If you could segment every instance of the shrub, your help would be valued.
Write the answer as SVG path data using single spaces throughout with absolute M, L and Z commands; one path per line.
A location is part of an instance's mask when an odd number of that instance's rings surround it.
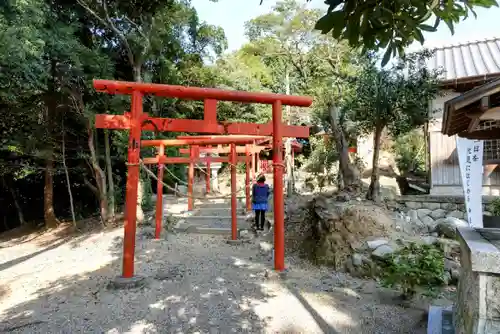
M 488 209 L 488 210 L 492 215 L 497 217 L 500 216 L 500 198 L 498 197 L 497 197 L 489 204 Z
M 434 245 L 410 243 L 404 246 L 399 250 L 388 256 L 386 265 L 384 266 L 382 274 L 382 283 L 387 287 L 394 287 L 400 289 L 404 298 L 410 298 L 415 294 L 417 287 L 423 287 L 432 292 L 436 286 L 440 286 L 444 284 L 444 253 L 442 249 Z
M 393 149 L 397 166 L 401 173 L 404 175 L 410 172 L 415 173 L 424 173 L 426 168 L 425 161 L 425 157 L 426 153 L 425 148 L 425 139 L 420 130 L 415 130 L 407 134 L 398 137 L 393 143 Z

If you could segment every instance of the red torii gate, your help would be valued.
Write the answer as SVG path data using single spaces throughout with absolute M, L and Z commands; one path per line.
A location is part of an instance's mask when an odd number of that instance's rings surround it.
M 250 155 L 250 163 L 247 158 L 245 160 L 247 173 L 246 178 L 246 182 L 249 183 L 250 176 L 249 174 L 251 169 L 252 175 L 252 179 L 255 179 L 256 170 L 257 164 L 255 160 L 255 156 L 260 153 L 260 152 L 269 148 L 269 146 L 258 146 L 254 144 L 248 144 L 244 146 L 236 146 L 237 154 L 244 153 L 247 155 Z M 206 156 L 213 154 L 226 154 L 230 153 L 230 147 L 224 147 L 220 144 L 214 148 L 210 145 L 206 147 L 199 147 L 199 152 L 208 154 Z M 207 193 L 211 192 L 210 191 L 210 172 L 206 172 L 206 185 Z M 180 154 L 190 154 L 190 149 L 186 148 L 180 148 L 179 151 Z M 211 170 L 210 169 L 210 164 L 214 160 L 206 159 L 206 167 L 207 171 Z M 250 211 L 251 207 L 249 200 L 249 187 L 247 193 L 247 210 Z M 249 164 L 251 165 L 249 169 Z
M 256 93 L 206 88 L 176 86 L 172 85 L 154 84 L 105 80 L 94 80 L 93 85 L 97 91 L 112 94 L 131 95 L 131 111 L 121 115 L 112 115 L 102 114 L 96 115 L 95 124 L 96 128 L 119 129 L 129 129 L 128 162 L 128 170 L 126 190 L 126 209 L 124 229 L 124 244 L 123 271 L 121 279 L 126 280 L 134 277 L 134 262 L 136 222 L 137 188 L 139 180 L 141 131 L 145 130 L 154 131 L 187 132 L 221 134 L 273 135 L 274 188 L 278 190 L 283 188 L 282 137 L 288 137 L 309 138 L 309 128 L 304 126 L 284 125 L 282 121 L 282 105 L 309 107 L 312 103 L 312 98 L 308 97 L 267 93 Z M 143 113 L 143 97 L 146 93 L 158 96 L 200 100 L 204 100 L 204 120 L 160 118 L 148 117 L 147 113 Z M 230 101 L 234 102 L 272 104 L 272 122 L 265 124 L 243 123 L 232 123 L 218 124 L 216 116 L 217 101 Z M 274 195 L 274 213 L 275 231 L 274 235 L 275 257 L 275 269 L 279 271 L 284 270 L 284 195 L 282 191 L 276 191 Z
M 141 146 L 145 147 L 158 146 L 158 155 L 154 157 L 142 159 L 144 164 L 159 164 L 158 175 L 155 234 L 156 240 L 160 237 L 163 208 L 162 199 L 163 187 L 161 181 L 163 178 L 163 170 L 164 164 L 189 164 L 188 181 L 188 211 L 193 210 L 194 203 L 193 196 L 194 163 L 199 162 L 229 162 L 232 164 L 231 169 L 231 201 L 232 233 L 232 240 L 237 240 L 236 176 L 236 162 L 248 162 L 249 158 L 248 154 L 242 157 L 238 157 L 235 144 L 234 142 L 246 144 L 253 141 L 253 138 L 248 139 L 242 138 L 234 138 L 231 144 L 230 156 L 226 157 L 199 157 L 199 145 L 207 142 L 208 140 L 192 138 L 187 139 L 155 140 L 146 140 L 142 141 Z M 164 155 L 164 148 L 167 147 L 186 145 L 186 141 L 191 145 L 189 151 L 190 157 L 168 157 Z M 228 137 L 210 140 L 208 144 L 226 144 Z

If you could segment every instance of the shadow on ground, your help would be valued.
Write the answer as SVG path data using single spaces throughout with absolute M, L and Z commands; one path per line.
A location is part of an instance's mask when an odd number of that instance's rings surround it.
M 183 249 L 175 246 L 174 238 L 156 241 L 138 236 L 136 258 L 136 272 L 148 278 L 146 287 L 133 290 L 111 290 L 106 287 L 111 279 L 121 271 L 122 237 L 116 237 L 109 250 L 116 258 L 97 270 L 79 275 L 66 276 L 37 291 L 30 300 L 22 302 L 0 314 L 0 332 L 19 333 L 184 333 L 305 333 L 368 333 L 372 334 L 407 333 L 417 334 L 426 332 L 417 327 L 420 311 L 403 309 L 394 305 L 383 305 L 376 289 L 363 286 L 356 291 L 341 288 L 346 283 L 333 274 L 323 278 L 312 272 L 293 272 L 286 282 L 276 282 L 265 278 L 261 265 L 270 266 L 269 256 L 246 252 L 233 246 L 235 256 L 230 258 L 219 257 L 209 249 L 197 247 Z M 295 315 L 301 314 L 313 319 L 317 330 L 309 331 L 300 325 L 307 321 Z M 289 292 L 286 296 L 276 294 L 265 287 L 270 284 L 277 284 Z M 322 301 L 311 302 L 311 294 L 322 294 Z M 232 247 L 225 244 L 222 239 L 214 237 L 212 243 L 221 243 L 220 247 Z M 182 255 L 162 258 L 171 251 Z M 304 313 L 293 313 L 296 308 L 306 309 Z M 308 275 L 307 281 L 315 284 L 306 284 L 303 275 Z M 268 308 L 264 313 L 259 307 Z M 280 318 L 277 322 L 272 316 Z M 226 270 L 232 266 L 235 270 Z M 72 242 L 78 242 L 78 237 Z

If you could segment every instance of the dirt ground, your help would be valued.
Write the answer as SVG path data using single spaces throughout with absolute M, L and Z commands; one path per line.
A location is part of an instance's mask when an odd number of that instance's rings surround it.
M 109 290 L 107 284 L 121 272 L 122 228 L 117 228 L 77 235 L 69 234 L 67 229 L 60 228 L 43 234 L 33 234 L 17 239 L 10 236 L 0 243 L 0 332 L 21 333 L 230 333 L 381 333 L 425 333 L 425 310 L 398 306 L 395 292 L 380 287 L 373 281 L 355 279 L 327 268 L 317 268 L 290 257 L 286 258 L 289 271 L 285 280 L 276 277 L 272 270 L 272 255 L 263 251 L 259 240 L 244 245 L 228 246 L 223 237 L 202 235 L 172 234 L 159 241 L 152 240 L 147 229 L 139 229 L 136 248 L 136 273 L 148 278 L 146 287 L 134 290 Z

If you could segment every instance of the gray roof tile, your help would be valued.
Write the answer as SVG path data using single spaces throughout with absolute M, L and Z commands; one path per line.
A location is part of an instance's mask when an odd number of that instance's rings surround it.
M 436 69 L 443 68 L 445 72 L 443 75 L 443 81 L 453 80 L 484 75 L 488 75 L 500 73 L 500 38 L 493 38 L 480 41 L 469 42 L 462 44 L 445 46 L 433 49 L 435 52 L 434 56 L 428 60 L 427 65 L 428 69 Z

